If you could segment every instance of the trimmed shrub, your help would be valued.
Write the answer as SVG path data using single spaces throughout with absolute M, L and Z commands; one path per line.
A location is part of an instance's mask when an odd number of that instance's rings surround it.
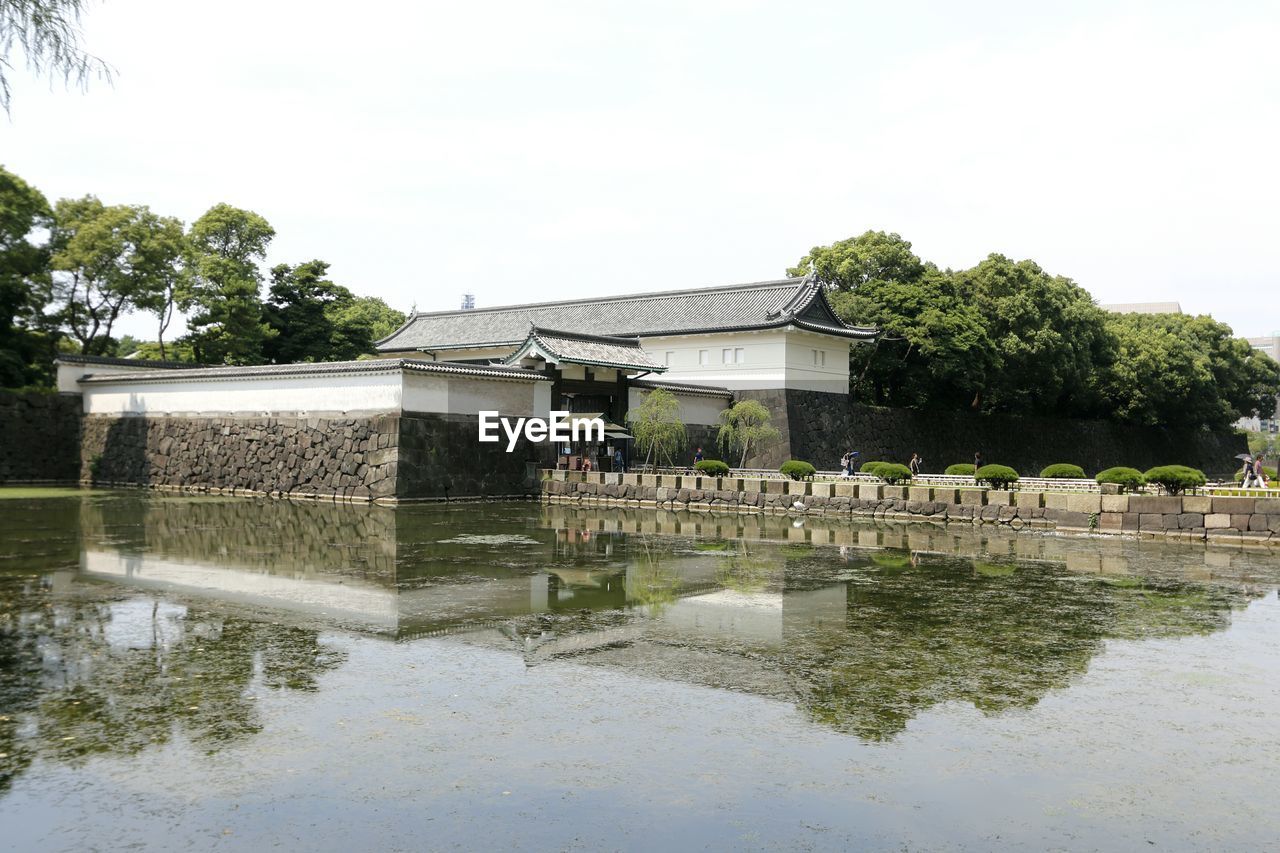
M 1147 482 L 1157 484 L 1169 494 L 1173 495 L 1180 494 L 1188 489 L 1202 487 L 1207 481 L 1205 474 L 1199 470 L 1180 465 L 1156 466 L 1145 472 L 1144 476 Z
M 869 474 L 881 478 L 892 484 L 911 479 L 911 473 L 909 468 L 903 464 L 881 461 L 872 461 L 863 464 L 860 468 L 860 473 Z
M 1121 486 L 1123 490 L 1136 491 L 1146 483 L 1146 479 L 1142 473 L 1135 469 L 1121 466 L 1109 468 L 1096 474 L 1095 480 L 1100 484 L 1116 484 Z
M 798 460 L 788 460 L 781 465 L 779 469 L 780 472 L 793 480 L 800 480 L 812 478 L 816 472 L 815 466 L 807 462 Z
M 1040 472 L 1040 478 L 1053 479 L 1086 479 L 1085 471 L 1079 466 L 1073 464 L 1063 463 L 1059 463 L 1048 466 Z
M 896 484 L 911 480 L 912 476 L 910 469 L 905 465 L 898 463 L 884 462 L 879 464 L 876 470 L 872 473 L 891 484 Z
M 729 465 L 722 461 L 718 460 L 705 459 L 695 464 L 695 468 L 700 472 L 709 476 L 724 476 L 730 474 L 730 469 Z
M 954 464 L 947 467 L 944 472 L 947 476 L 973 476 L 975 472 L 975 466 L 970 463 L 963 463 L 959 464 Z
M 1270 485 L 1275 485 L 1277 478 L 1277 469 L 1269 468 L 1264 466 L 1263 471 L 1265 477 Z M 1243 472 L 1238 470 L 1234 476 L 1235 483 L 1243 483 Z
M 975 477 L 978 482 L 985 482 L 990 484 L 992 488 L 1005 488 L 1019 479 L 1019 473 L 1007 466 L 992 464 L 984 466 L 976 471 Z

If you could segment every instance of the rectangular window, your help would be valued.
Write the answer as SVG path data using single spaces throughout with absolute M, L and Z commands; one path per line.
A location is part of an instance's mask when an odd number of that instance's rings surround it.
M 722 350 L 722 363 L 727 364 L 733 364 L 733 354 L 734 352 L 732 348 L 726 348 Z
M 699 364 L 703 366 L 708 366 L 710 362 L 709 357 L 709 350 L 699 350 Z
M 734 352 L 735 354 L 735 363 L 741 364 L 745 363 L 745 352 L 743 348 L 735 348 Z
M 816 366 L 825 366 L 825 352 L 820 350 L 812 350 L 813 358 L 813 364 Z
M 674 358 L 675 353 L 672 351 L 666 351 L 664 355 L 664 365 L 668 367 L 672 365 Z

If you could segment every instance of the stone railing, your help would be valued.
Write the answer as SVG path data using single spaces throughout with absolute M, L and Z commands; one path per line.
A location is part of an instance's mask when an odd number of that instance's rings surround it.
M 1203 495 L 1170 496 L 1056 492 L 925 485 L 894 486 L 845 480 L 835 482 L 782 480 L 751 477 L 712 477 L 682 473 L 632 474 L 543 470 L 540 475 L 543 499 L 622 506 L 652 506 L 709 511 L 865 516 L 881 519 L 1003 524 L 1015 527 L 1037 527 L 1071 531 L 1280 546 L 1280 498 L 1227 497 Z

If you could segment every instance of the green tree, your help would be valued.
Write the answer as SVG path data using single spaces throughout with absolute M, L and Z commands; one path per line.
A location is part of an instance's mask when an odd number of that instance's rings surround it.
M 50 298 L 49 253 L 47 244 L 38 237 L 52 225 L 52 211 L 44 196 L 16 175 L 0 167 L 0 387 L 18 387 L 35 384 L 49 384 L 52 376 L 52 362 L 58 336 L 42 313 Z
M 919 259 L 911 250 L 911 244 L 896 234 L 869 231 L 857 237 L 813 249 L 787 272 L 792 275 L 814 274 L 828 289 L 828 298 L 839 316 L 849 323 L 879 327 L 884 333 L 873 345 L 852 347 L 850 395 L 863 402 L 924 408 L 968 405 L 984 385 L 995 364 L 994 348 L 987 336 L 985 319 L 972 302 L 962 297 L 953 275 Z
M 650 391 L 640 405 L 627 413 L 627 419 L 638 448 L 644 453 L 646 463 L 665 460 L 668 465 L 674 465 L 674 457 L 687 446 L 687 432 L 679 414 L 679 402 L 673 394 L 661 388 L 657 388 Z
M 1063 276 L 1051 276 L 1030 260 L 1015 262 L 1002 255 L 993 254 L 973 268 L 955 274 L 960 298 L 973 304 L 983 315 L 987 336 L 994 346 L 994 365 L 973 403 L 976 410 L 1083 417 L 1098 413 L 1101 401 L 1093 378 L 1114 359 L 1114 350 L 1106 330 L 1106 316 L 1085 290 Z
M 112 329 L 120 317 L 140 307 L 160 311 L 170 301 L 180 275 L 180 260 L 184 246 L 181 222 L 154 214 L 146 206 L 106 205 L 92 195 L 77 199 L 63 199 L 57 203 L 51 241 L 53 249 L 52 267 L 56 272 L 55 295 L 62 306 L 58 316 L 87 355 L 101 355 L 113 352 Z
M 220 202 L 192 224 L 188 237 L 190 280 L 178 305 L 184 310 L 195 310 L 188 322 L 191 344 L 198 360 L 205 363 L 250 364 L 263 362 L 264 344 L 274 331 L 263 321 L 263 306 L 260 296 L 261 276 L 257 263 L 262 259 L 275 232 L 268 222 L 258 214 Z
M 325 278 L 329 265 L 322 261 L 314 260 L 297 266 L 279 265 L 271 270 L 272 283 L 263 318 L 276 335 L 267 341 L 264 350 L 269 362 L 280 363 L 350 360 L 373 351 L 376 338 L 391 333 L 403 320 L 403 315 L 391 311 L 381 300 L 355 297 L 350 290 Z M 385 330 L 381 336 L 375 332 Z
M 361 297 L 357 296 L 348 302 L 330 306 L 329 312 L 334 323 L 340 327 L 355 328 L 363 327 L 368 329 L 369 338 L 375 342 L 388 336 L 402 325 L 406 319 L 405 313 L 389 307 L 384 300 L 377 297 Z
M 726 456 L 737 451 L 740 455 L 740 467 L 745 467 L 747 458 L 752 450 L 759 451 L 778 439 L 780 433 L 771 423 L 771 413 L 760 401 L 752 399 L 744 399 L 721 412 L 717 440 Z
M 1117 345 L 1117 358 L 1098 378 L 1100 390 L 1113 417 L 1118 421 L 1148 425 L 1224 428 L 1242 417 L 1274 410 L 1276 394 L 1280 392 L 1280 365 L 1233 335 L 1230 327 L 1207 316 L 1118 314 L 1107 317 L 1107 327 Z
M 18 48 L 24 54 L 26 67 L 35 73 L 61 76 L 66 83 L 84 87 L 92 77 L 96 76 L 110 80 L 111 68 L 101 60 L 85 52 L 80 45 L 80 16 L 86 4 L 84 0 L 0 0 L 0 105 L 7 113 L 11 105 L 11 89 L 8 75 L 14 67 L 13 55 Z

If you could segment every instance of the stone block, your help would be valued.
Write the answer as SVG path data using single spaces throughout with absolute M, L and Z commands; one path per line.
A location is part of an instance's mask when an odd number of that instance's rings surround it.
M 1022 508 L 1038 508 L 1043 507 L 1044 497 L 1044 493 L 1037 491 L 1019 491 L 1014 494 L 1014 502 L 1017 507 Z
M 810 484 L 810 495 L 816 497 L 830 498 L 834 496 L 834 483 L 814 482 Z
M 858 497 L 858 484 L 851 482 L 838 482 L 834 484 L 834 492 L 835 496 L 840 497 L 854 498 Z
M 932 500 L 931 489 L 927 486 L 910 486 L 908 489 L 908 499 L 912 501 L 923 502 L 928 502 Z
M 889 500 L 905 500 L 907 489 L 903 486 L 897 486 L 887 485 L 882 487 L 883 498 Z
M 1267 522 L 1267 529 L 1273 533 L 1280 534 L 1280 513 L 1266 514 Z
M 810 494 L 810 488 L 813 484 L 809 481 L 797 480 L 785 480 L 786 488 L 785 494 L 793 496 L 805 496 Z
M 1143 532 L 1160 530 L 1164 530 L 1163 519 L 1163 514 L 1157 513 L 1139 513 L 1139 530 Z
M 1178 515 L 1178 524 L 1179 528 L 1187 530 L 1204 527 L 1204 514 L 1196 512 L 1185 512 Z
M 1161 516 L 1162 520 L 1162 527 L 1167 531 L 1180 529 L 1180 514 L 1164 514 Z
M 987 491 L 987 504 L 991 506 L 1013 506 L 1013 492 L 1009 490 L 999 490 L 993 489 Z
M 1212 512 L 1212 500 L 1211 496 L 1194 495 L 1190 496 L 1183 496 L 1182 501 L 1182 512 L 1187 513 L 1193 513 L 1206 514 Z
M 1253 514 L 1256 509 L 1256 499 L 1246 497 L 1216 497 L 1212 497 L 1212 512 L 1216 514 Z
M 1230 515 L 1232 528 L 1243 531 L 1249 529 L 1250 521 L 1252 517 L 1252 513 L 1247 514 L 1243 513 L 1231 513 Z
M 1124 513 L 1129 511 L 1130 501 L 1130 497 L 1126 495 L 1114 494 L 1116 495 L 1102 494 L 1100 502 L 1101 512 L 1108 513 Z
M 880 500 L 882 497 L 882 486 L 874 484 L 864 484 L 858 484 L 858 493 L 857 495 L 860 500 Z
M 1089 530 L 1090 516 L 1083 513 L 1066 510 L 1053 510 L 1057 517 L 1053 519 L 1059 529 Z M 1049 510 L 1046 510 L 1046 517 L 1048 517 Z
M 1268 532 L 1268 516 L 1260 513 L 1255 513 L 1249 517 L 1247 529 L 1254 532 Z
M 1070 496 L 1068 493 L 1058 492 L 1046 492 L 1044 498 L 1044 505 L 1046 509 L 1068 510 L 1068 500 Z
M 1098 525 L 1098 529 L 1105 532 L 1123 532 L 1124 528 L 1124 514 L 1117 512 L 1104 512 L 1099 515 Z
M 959 502 L 961 505 L 974 506 L 982 506 L 986 504 L 986 490 L 980 489 L 959 489 Z
M 766 491 L 766 480 L 755 478 L 743 478 L 741 491 L 748 493 L 758 493 Z
M 952 487 L 934 487 L 931 491 L 933 501 L 950 505 L 955 505 L 959 504 L 959 489 Z
M 1079 512 L 1091 515 L 1101 512 L 1101 495 L 1092 493 L 1068 494 L 1067 509 L 1073 512 Z
M 1231 518 L 1229 514 L 1221 513 L 1211 513 L 1204 516 L 1204 525 L 1207 530 L 1224 529 L 1231 527 Z
M 1255 501 L 1255 512 L 1266 514 L 1280 514 L 1280 498 L 1257 498 Z
M 1146 513 L 1175 514 L 1183 511 L 1182 498 L 1177 496 L 1163 496 L 1135 495 L 1130 497 L 1129 512 Z

